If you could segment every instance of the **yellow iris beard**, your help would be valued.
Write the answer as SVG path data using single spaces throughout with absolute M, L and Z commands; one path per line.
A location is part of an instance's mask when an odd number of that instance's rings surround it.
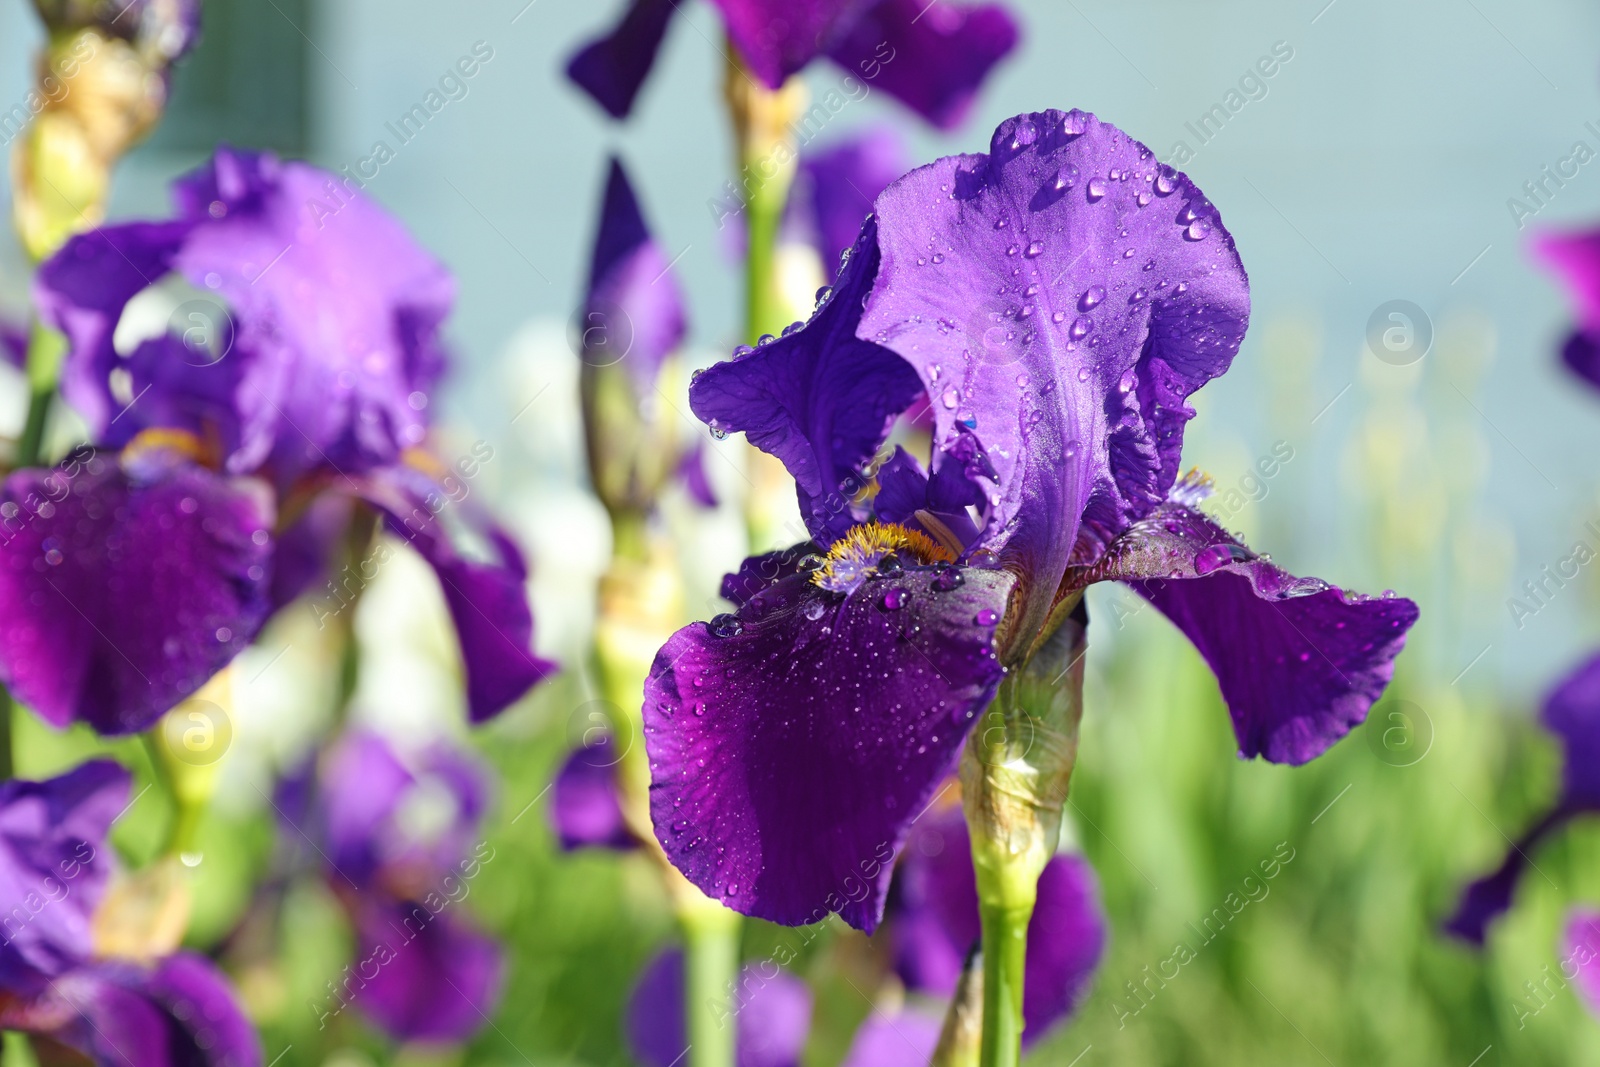
M 832 589 L 836 567 L 843 564 L 853 571 L 874 567 L 882 558 L 891 553 L 907 557 L 923 565 L 939 562 L 954 563 L 956 555 L 923 533 L 897 524 L 873 522 L 855 526 L 829 548 L 822 563 L 812 575 L 813 584 Z

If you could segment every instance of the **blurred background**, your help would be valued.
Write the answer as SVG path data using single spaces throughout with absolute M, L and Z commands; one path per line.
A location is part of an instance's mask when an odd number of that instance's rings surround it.
M 1253 325 L 1231 373 L 1198 394 L 1185 457 L 1217 478 L 1216 513 L 1286 567 L 1370 593 L 1393 587 L 1423 608 L 1388 697 L 1372 714 L 1399 734 L 1364 728 L 1304 769 L 1238 762 L 1215 682 L 1182 637 L 1129 594 L 1093 590 L 1088 713 L 1070 814 L 1102 881 L 1112 927 L 1111 948 L 1079 1016 L 1033 1052 L 1034 1063 L 1203 1064 L 1273 1063 L 1556 1064 L 1600 1059 L 1600 1028 L 1569 989 L 1539 995 L 1569 905 L 1600 902 L 1600 831 L 1581 823 L 1548 846 L 1481 954 L 1436 933 L 1463 882 L 1485 872 L 1557 791 L 1559 753 L 1530 717 L 1551 682 L 1591 650 L 1600 631 L 1600 585 L 1588 567 L 1531 613 L 1512 611 L 1522 585 L 1596 536 L 1600 400 L 1555 361 L 1572 309 L 1526 254 L 1529 233 L 1600 220 L 1600 161 L 1587 164 L 1539 204 L 1522 189 L 1583 141 L 1600 148 L 1600 9 L 1575 1 L 1448 0 L 1011 1 L 1025 27 L 1022 48 L 991 80 L 962 131 L 937 137 L 880 93 L 846 105 L 822 140 L 874 123 L 898 127 L 918 159 L 985 148 L 996 121 L 1026 109 L 1082 107 L 1118 125 L 1169 159 L 1176 147 L 1233 232 L 1253 285 Z M 390 1049 L 350 1018 L 321 1030 L 314 1006 L 349 954 L 333 904 L 315 887 L 295 902 L 280 965 L 237 977 L 271 1056 L 288 1063 L 627 1064 L 620 1018 L 634 976 L 672 924 L 646 867 L 609 855 L 558 856 L 539 804 L 554 765 L 590 724 L 594 687 L 581 668 L 610 529 L 585 485 L 568 320 L 581 296 L 607 154 L 621 153 L 689 297 L 694 362 L 722 359 L 738 339 L 739 283 L 729 237 L 711 207 L 732 168 L 713 9 L 687 3 L 631 122 L 614 125 L 560 75 L 566 55 L 613 20 L 615 1 L 483 0 L 462 7 L 411 0 L 206 0 L 205 41 L 180 69 L 168 118 L 118 170 L 112 218 L 165 215 L 167 181 L 228 140 L 337 168 L 354 162 L 480 41 L 493 58 L 366 187 L 459 276 L 461 296 L 449 329 L 458 357 L 445 397 L 443 456 L 486 441 L 495 455 L 470 488 L 507 514 L 531 555 L 540 651 L 573 667 L 471 741 L 502 774 L 492 840 L 501 856 L 472 889 L 476 915 L 513 946 L 510 986 L 495 1022 L 466 1050 Z M 312 619 L 286 613 L 247 655 L 227 793 L 210 817 L 194 943 L 207 946 L 233 927 L 274 838 L 263 790 L 307 749 L 326 717 L 327 663 L 300 633 Z M 461 731 L 447 620 L 421 564 L 407 559 L 381 573 L 356 623 L 371 662 L 354 705 L 358 717 L 416 736 Z M 716 613 L 715 582 L 745 549 L 739 517 L 670 501 L 697 618 Z M 1260 862 L 1283 848 L 1294 856 L 1260 899 L 1152 998 L 1129 990 Z M 0 3 L 0 107 L 25 95 L 40 33 L 22 0 Z M 1203 142 L 1193 126 L 1273 50 L 1292 53 L 1260 92 Z M 832 1065 L 868 1006 L 821 999 L 808 1065 Z M 89 742 L 33 730 L 21 770 L 38 775 L 68 765 Z M 1423 355 L 1380 361 L 1368 339 L 1400 300 Z M 8 232 L 0 238 L 0 314 L 23 317 L 28 271 Z M 154 848 L 155 821 L 135 809 L 117 831 L 130 855 Z M 815 978 L 838 965 L 837 932 L 818 939 L 798 970 Z M 736 442 L 710 443 L 712 481 L 735 490 Z M 6 381 L 0 424 L 16 433 L 26 398 L 19 381 Z M 771 931 L 750 923 L 745 952 L 758 956 Z M 838 81 L 831 68 L 807 73 L 818 93 Z M 1257 459 L 1292 456 L 1265 479 Z

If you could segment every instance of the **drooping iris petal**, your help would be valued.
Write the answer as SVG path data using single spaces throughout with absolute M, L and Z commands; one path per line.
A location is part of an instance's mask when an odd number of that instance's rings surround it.
M 622 17 L 609 33 L 591 42 L 572 56 L 566 67 L 567 76 L 594 99 L 612 118 L 621 119 L 628 116 L 639 91 L 655 62 L 671 18 L 677 9 L 677 0 L 633 0 Z
M 928 1012 L 910 1006 L 890 1014 L 875 1010 L 858 1030 L 843 1063 L 843 1067 L 927 1067 L 936 1051 L 942 1027 L 942 1019 Z
M 811 231 L 830 283 L 837 281 L 842 254 L 853 246 L 866 216 L 872 212 L 873 201 L 887 186 L 910 169 L 909 154 L 899 134 L 891 127 L 874 127 L 848 137 L 820 151 L 802 154 L 796 186 L 791 195 L 789 211 L 800 213 Z
M 418 246 L 400 224 L 348 182 L 326 171 L 264 154 L 221 148 L 208 164 L 175 183 L 176 222 L 111 226 L 73 239 L 41 269 L 34 288 L 43 318 L 69 335 L 62 391 L 87 418 L 97 440 L 123 432 L 111 372 L 121 367 L 113 336 L 128 299 L 172 270 L 228 305 L 232 347 L 213 364 L 175 376 L 132 379 L 134 396 L 142 387 L 230 394 L 235 426 L 221 436 L 230 443 L 229 469 L 249 472 L 269 461 L 284 475 L 323 465 L 347 474 L 394 462 L 404 448 L 420 441 L 426 425 L 422 412 L 445 361 L 439 329 L 454 300 L 454 282 L 440 264 Z M 196 387 L 194 376 L 207 372 L 228 383 Z M 137 427 L 149 424 L 134 403 L 128 416 Z
M 611 737 L 605 736 L 575 749 L 566 760 L 554 781 L 550 806 L 550 818 L 561 848 L 568 851 L 583 848 L 630 849 L 637 846 L 625 822 L 617 787 L 617 765 L 621 758 Z
M 1000 4 L 965 5 L 909 0 L 883 0 L 869 7 L 828 49 L 829 58 L 900 100 L 937 128 L 951 130 L 967 116 L 979 88 L 994 66 L 1015 48 L 1021 34 L 1012 16 Z
M 1510 908 L 1517 884 L 1533 862 L 1532 855 L 1545 839 L 1575 817 L 1600 810 L 1600 668 L 1600 655 L 1587 660 L 1559 683 L 1546 699 L 1541 721 L 1563 744 L 1563 788 L 1559 801 L 1512 844 L 1498 869 L 1468 885 L 1454 914 L 1443 924 L 1446 930 L 1474 944 L 1483 945 L 1489 923 Z
M 533 686 L 558 669 L 556 665 L 533 652 L 533 619 L 526 587 L 527 565 L 519 549 L 502 527 L 478 515 L 479 534 L 488 552 L 488 559 L 468 558 L 457 549 L 431 502 L 449 499 L 413 470 L 393 470 L 367 484 L 368 500 L 384 511 L 387 530 L 406 540 L 434 570 L 451 616 L 462 654 L 470 720 L 474 723 L 486 722 L 517 701 Z
M 863 228 L 839 283 L 804 328 L 702 372 L 691 383 L 690 402 L 695 415 L 719 433 L 744 431 L 749 442 L 781 460 L 795 479 L 802 515 L 812 535 L 825 547 L 858 520 L 851 502 L 865 482 L 859 471 L 885 440 L 892 418 L 911 404 L 922 388 L 910 366 L 892 352 L 854 336 L 861 305 L 877 273 L 876 230 L 870 219 Z
M 163 454 L 119 464 L 114 457 L 81 451 L 53 470 L 21 470 L 9 476 L 0 492 L 0 618 L 0 674 L 13 694 L 57 727 L 81 720 L 103 734 L 138 732 L 196 690 L 250 642 L 267 616 L 271 522 L 260 496 L 197 466 Z
M 79 1051 L 97 1063 L 125 1067 L 261 1067 L 261 1043 L 223 977 L 202 956 L 180 951 L 149 968 L 126 963 L 87 963 L 61 976 L 29 1000 L 0 997 L 0 1027 L 22 1030 Z
M 938 448 L 949 448 L 966 429 L 980 442 L 994 475 L 978 475 L 992 504 L 982 546 L 999 552 L 1027 577 L 1018 632 L 1031 633 L 1041 624 L 1068 560 L 1087 562 L 1127 525 L 1156 507 L 1176 478 L 1188 394 L 1226 369 L 1241 342 L 1249 314 L 1248 284 L 1230 236 L 1193 182 L 1161 165 L 1145 146 L 1087 113 L 1051 111 L 1009 118 L 996 129 L 989 154 L 950 157 L 914 171 L 885 191 L 876 203 L 881 266 L 856 334 L 890 347 L 915 367 L 933 402 Z
M 1127 580 L 1186 634 L 1214 672 L 1230 712 L 1242 759 L 1263 756 L 1271 762 L 1301 764 L 1313 759 L 1362 722 L 1390 680 L 1394 661 L 1419 613 L 1410 599 L 1349 594 L 1315 578 L 1297 578 L 1249 550 L 1204 514 L 1179 502 L 1168 502 L 1115 541 L 1095 566 L 1068 578 L 1074 586 L 1102 580 Z
M 499 1001 L 505 967 L 501 950 L 494 940 L 467 925 L 449 899 L 440 894 L 436 904 L 365 900 L 357 917 L 357 963 L 365 984 L 355 989 L 355 1002 L 364 1013 L 389 1034 L 401 1040 L 434 1041 L 463 1041 L 487 1024 Z M 375 968 L 375 977 L 366 977 Z
M 128 771 L 108 760 L 93 760 L 46 782 L 13 779 L 0 784 L 0 904 L 4 904 L 3 939 L 0 943 L 0 989 L 30 996 L 41 992 L 48 981 L 89 958 L 92 949 L 91 919 L 115 860 L 105 839 L 111 823 L 127 803 L 130 779 Z
M 1493 872 L 1469 884 L 1464 892 L 1456 910 L 1443 924 L 1444 930 L 1480 947 L 1484 942 L 1489 924 L 1510 908 L 1517 885 L 1532 862 L 1531 856 L 1547 836 L 1570 820 L 1577 810 L 1569 807 L 1560 807 L 1547 814 L 1510 847 L 1500 867 Z
M 828 44 L 863 11 L 872 5 L 875 0 L 711 0 L 722 13 L 729 37 L 749 71 L 769 89 L 778 89 L 789 76 L 794 74 L 827 49 Z
M 980 937 L 979 909 L 969 840 L 964 819 L 958 806 L 925 817 L 914 830 L 899 873 L 901 910 L 893 918 L 897 968 L 909 987 L 947 996 L 954 991 L 964 959 Z M 1039 880 L 1037 901 L 1028 932 L 1024 994 L 1024 1042 L 1030 1044 L 1044 1036 L 1052 1025 L 1067 1017 L 1081 1001 L 1104 950 L 1107 924 L 1092 867 L 1080 856 L 1061 854 L 1051 858 Z
M 1562 946 L 1563 973 L 1572 970 L 1576 972 L 1572 980 L 1586 1006 L 1592 1014 L 1600 1015 L 1600 913 L 1591 908 L 1579 908 L 1569 913 Z
M 797 1067 L 810 1027 L 812 998 L 804 982 L 781 970 L 770 976 L 753 965 L 743 968 L 737 988 L 732 991 L 733 1024 L 736 1028 L 735 1061 L 738 1067 Z M 684 1024 L 684 960 L 681 950 L 673 948 L 660 953 L 642 973 L 629 1000 L 627 1018 L 629 1045 L 645 1067 L 671 1067 L 680 1062 L 687 1047 Z
M 587 357 L 609 363 L 621 360 L 633 381 L 636 397 L 651 397 L 661 362 L 681 343 L 686 327 L 683 299 L 668 257 L 650 235 L 634 193 L 619 160 L 613 157 L 606 187 L 599 229 L 596 236 L 583 320 L 585 349 L 595 354 Z M 588 346 L 592 334 L 596 345 Z
M 1013 580 L 1007 572 L 969 569 L 958 586 L 939 591 L 940 570 L 909 567 L 897 576 L 866 580 L 849 596 L 827 593 L 801 575 L 781 580 L 745 603 L 736 615 L 682 628 L 659 652 L 644 690 L 645 739 L 653 771 L 651 806 L 656 833 L 669 859 L 701 890 L 735 910 L 789 925 L 817 922 L 832 912 L 869 933 L 880 918 L 894 854 L 955 760 L 977 713 L 991 697 L 1002 673 L 992 641 Z

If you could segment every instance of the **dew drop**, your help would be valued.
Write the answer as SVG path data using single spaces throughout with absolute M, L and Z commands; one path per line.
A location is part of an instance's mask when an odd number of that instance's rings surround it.
M 895 611 L 904 607 L 910 599 L 909 595 L 904 589 L 891 589 L 883 594 L 880 602 L 884 611 Z
M 742 624 L 736 616 L 730 613 L 723 613 L 712 618 L 708 624 L 709 632 L 714 636 L 720 638 L 728 638 L 738 635 L 742 630 Z
M 993 609 L 986 608 L 979 611 L 974 617 L 974 621 L 977 625 L 984 626 L 994 625 L 999 619 L 999 613 Z
M 1104 301 L 1106 294 L 1106 290 L 1098 284 L 1090 287 L 1081 295 L 1078 305 L 1081 311 L 1090 311 Z
M 1103 199 L 1107 191 L 1107 185 L 1105 180 L 1099 177 L 1089 179 L 1086 188 L 1087 200 L 1092 203 Z

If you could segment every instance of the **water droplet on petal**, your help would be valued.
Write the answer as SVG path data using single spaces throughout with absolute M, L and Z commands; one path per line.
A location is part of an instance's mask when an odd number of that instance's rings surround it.
M 728 638 L 738 635 L 742 630 L 742 623 L 736 616 L 730 613 L 723 613 L 714 617 L 708 624 L 709 632 L 714 636 L 720 638 Z
M 1090 311 L 1104 301 L 1107 291 L 1099 285 L 1090 286 L 1081 296 L 1078 305 L 1082 311 Z
M 892 589 L 883 594 L 880 602 L 884 611 L 895 611 L 901 609 L 909 602 L 910 596 L 904 589 Z
M 1086 187 L 1086 195 L 1089 202 L 1093 203 L 1103 199 L 1107 192 L 1107 185 L 1106 180 L 1097 176 L 1089 180 Z

